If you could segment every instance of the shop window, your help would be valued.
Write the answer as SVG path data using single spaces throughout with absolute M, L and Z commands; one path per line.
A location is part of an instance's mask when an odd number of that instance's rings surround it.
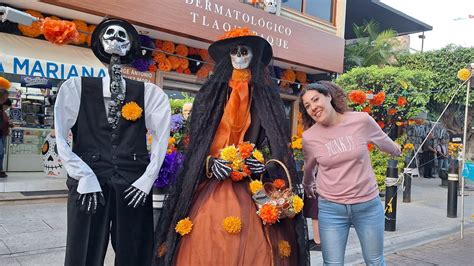
M 302 13 L 331 23 L 334 21 L 333 14 L 334 0 L 282 0 L 282 6 Z

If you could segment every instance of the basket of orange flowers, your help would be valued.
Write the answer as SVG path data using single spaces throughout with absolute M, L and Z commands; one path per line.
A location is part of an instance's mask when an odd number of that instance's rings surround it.
M 286 175 L 286 180 L 281 178 L 275 179 L 271 182 L 267 182 L 263 183 L 263 174 L 260 179 L 251 181 L 249 186 L 252 193 L 252 197 L 258 208 L 257 214 L 262 220 L 263 224 L 273 224 L 284 218 L 292 218 L 297 214 L 301 212 L 303 208 L 303 200 L 297 195 L 293 191 L 291 179 L 289 172 L 286 166 L 280 160 L 271 159 L 265 164 L 275 163 L 283 169 Z

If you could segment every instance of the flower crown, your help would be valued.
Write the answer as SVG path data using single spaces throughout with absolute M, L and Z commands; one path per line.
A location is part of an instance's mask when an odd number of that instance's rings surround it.
M 222 40 L 232 38 L 247 36 L 256 36 L 256 34 L 254 32 L 250 31 L 250 29 L 246 27 L 242 27 L 244 28 L 235 28 L 227 32 L 219 37 L 219 40 Z

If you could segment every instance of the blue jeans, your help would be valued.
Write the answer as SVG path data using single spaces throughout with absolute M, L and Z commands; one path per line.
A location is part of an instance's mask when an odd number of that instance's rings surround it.
M 354 226 L 360 242 L 364 259 L 366 265 L 385 265 L 383 252 L 384 232 L 384 219 L 385 219 L 383 207 L 379 195 L 377 197 L 366 202 L 355 204 L 341 204 L 329 201 L 323 198 L 319 197 L 319 228 L 324 265 L 344 265 L 344 260 L 345 252 L 350 226 Z
M 438 158 L 438 168 L 444 170 L 448 170 L 449 167 L 448 160 L 447 158 Z

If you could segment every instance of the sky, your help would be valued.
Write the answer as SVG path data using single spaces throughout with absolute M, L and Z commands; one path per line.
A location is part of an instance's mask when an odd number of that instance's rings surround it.
M 424 51 L 438 49 L 452 43 L 466 47 L 474 47 L 474 0 L 382 0 L 380 1 L 408 15 L 433 27 L 432 31 L 425 32 Z M 421 39 L 417 37 L 420 33 L 410 35 L 410 47 L 415 50 L 421 50 Z

